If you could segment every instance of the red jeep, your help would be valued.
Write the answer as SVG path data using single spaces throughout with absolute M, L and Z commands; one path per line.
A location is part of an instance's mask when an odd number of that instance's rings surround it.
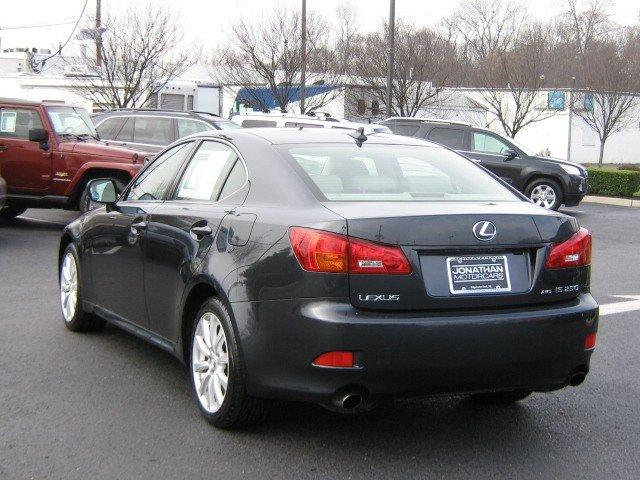
M 15 217 L 30 207 L 76 209 L 87 211 L 89 204 L 85 187 L 90 179 L 107 177 L 113 179 L 121 190 L 142 166 L 145 154 L 124 148 L 109 146 L 101 142 L 85 109 L 61 104 L 32 102 L 20 100 L 0 98 L 0 170 L 7 186 L 6 206 L 0 208 L 0 218 L 6 219 Z

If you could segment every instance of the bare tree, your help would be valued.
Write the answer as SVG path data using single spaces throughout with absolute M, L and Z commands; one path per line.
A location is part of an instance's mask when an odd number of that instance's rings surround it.
M 395 55 L 395 71 L 392 85 L 393 107 L 387 115 L 416 116 L 420 110 L 433 103 L 444 88 L 453 78 L 458 65 L 454 45 L 434 30 L 427 28 L 417 28 L 410 23 L 399 21 L 396 26 Z M 357 81 L 365 85 L 380 104 L 386 103 L 386 83 L 388 39 L 386 24 L 380 30 L 366 35 L 361 40 L 360 53 L 355 60 L 356 72 L 359 77 Z
M 213 68 L 220 80 L 237 94 L 242 90 L 245 101 L 255 108 L 265 111 L 269 110 L 270 106 L 263 92 L 266 85 L 281 112 L 287 112 L 290 103 L 296 100 L 299 89 L 302 55 L 300 32 L 301 13 L 297 10 L 278 8 L 262 17 L 260 24 L 254 22 L 242 16 L 232 23 L 229 41 L 214 53 Z M 331 73 L 327 66 L 327 49 L 320 43 L 326 36 L 327 23 L 320 17 L 310 14 L 307 19 L 307 59 L 308 65 L 307 82 L 312 83 L 324 83 L 328 87 L 322 90 L 333 91 L 328 86 Z M 315 95 L 309 97 L 306 102 L 307 110 L 318 108 L 327 103 L 329 98 L 321 99 Z
M 530 27 L 520 35 L 515 46 L 508 50 L 493 52 L 477 64 L 477 76 L 481 86 L 480 95 L 486 107 L 499 123 L 506 134 L 513 138 L 526 126 L 543 120 L 555 115 L 558 111 L 548 108 L 546 96 L 542 90 L 546 87 L 545 72 L 552 57 L 548 29 L 539 24 Z
M 640 42 L 637 35 L 619 40 L 612 39 L 608 41 L 590 45 L 582 60 L 584 65 L 581 75 L 581 84 L 585 86 L 578 98 L 582 100 L 582 104 L 574 109 L 575 113 L 583 119 L 598 135 L 600 142 L 599 158 L 598 163 L 602 166 L 605 147 L 606 143 L 610 136 L 629 126 L 632 120 L 632 115 L 640 106 L 640 78 L 638 72 L 638 49 Z
M 148 6 L 144 10 L 132 7 L 124 14 L 108 16 L 105 23 L 105 33 L 99 45 L 102 61 L 100 65 L 95 62 L 96 52 L 89 52 L 84 61 L 88 64 L 91 75 L 74 77 L 73 84 L 78 93 L 94 102 L 99 108 L 128 107 L 139 107 L 145 105 L 150 98 L 194 63 L 195 55 L 179 48 L 182 37 L 180 21 L 173 12 L 165 8 Z
M 355 4 L 349 1 L 340 5 L 336 9 L 336 15 L 338 20 L 335 28 L 337 36 L 334 49 L 335 53 L 336 71 L 340 74 L 346 74 L 353 73 L 352 69 L 353 61 L 358 50 L 360 36 L 357 23 L 357 10 Z
M 560 33 L 565 35 L 579 56 L 585 54 L 593 43 L 604 37 L 610 32 L 613 27 L 610 10 L 613 5 L 612 0 L 590 0 L 587 2 L 584 0 L 565 0 L 565 9 L 561 17 L 559 28 Z
M 452 40 L 456 40 L 461 47 L 463 56 L 475 61 L 482 59 L 495 52 L 508 50 L 514 46 L 521 31 L 527 19 L 527 9 L 522 3 L 506 0 L 463 0 L 452 15 L 442 20 L 443 24 Z

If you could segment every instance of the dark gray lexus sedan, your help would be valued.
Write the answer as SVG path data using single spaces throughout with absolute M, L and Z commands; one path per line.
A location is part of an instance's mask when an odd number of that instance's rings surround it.
M 112 180 L 93 180 L 88 186 L 90 199 L 102 205 L 66 227 L 59 248 L 61 306 L 66 327 L 74 331 L 98 330 L 108 321 L 167 350 L 186 363 L 195 400 L 203 415 L 217 427 L 230 428 L 253 423 L 262 416 L 267 398 L 312 401 L 342 412 L 369 409 L 380 399 L 413 395 L 468 394 L 482 401 L 510 402 L 522 400 L 533 391 L 550 391 L 583 382 L 596 341 L 598 306 L 589 293 L 591 236 L 574 218 L 538 207 L 487 171 L 452 151 L 415 138 L 334 130 L 249 129 L 201 133 L 173 143 L 147 164 L 118 198 Z

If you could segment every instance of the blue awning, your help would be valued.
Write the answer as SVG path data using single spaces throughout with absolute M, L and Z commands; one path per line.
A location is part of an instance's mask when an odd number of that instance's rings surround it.
M 238 91 L 235 101 L 236 104 L 246 104 L 251 105 L 254 110 L 260 110 L 264 105 L 270 110 L 279 108 L 278 102 L 269 87 L 244 87 Z M 305 96 L 308 98 L 334 90 L 339 87 L 332 85 L 311 85 L 305 87 Z M 278 87 L 281 95 L 288 94 L 288 103 L 300 101 L 300 86 L 293 86 L 288 88 L 288 93 L 286 87 Z

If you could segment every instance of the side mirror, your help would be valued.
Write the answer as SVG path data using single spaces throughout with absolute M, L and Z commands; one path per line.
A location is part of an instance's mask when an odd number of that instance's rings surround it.
M 49 149 L 48 138 L 49 140 L 49 133 L 45 129 L 39 128 L 30 129 L 28 133 L 29 137 L 29 141 L 35 142 L 39 143 L 41 149 L 45 151 Z
M 111 179 L 95 179 L 88 182 L 87 187 L 88 196 L 91 202 L 107 205 L 115 205 L 117 198 L 116 183 Z
M 509 161 L 517 157 L 518 157 L 518 153 L 514 150 L 510 149 L 505 152 L 505 160 L 503 161 Z

